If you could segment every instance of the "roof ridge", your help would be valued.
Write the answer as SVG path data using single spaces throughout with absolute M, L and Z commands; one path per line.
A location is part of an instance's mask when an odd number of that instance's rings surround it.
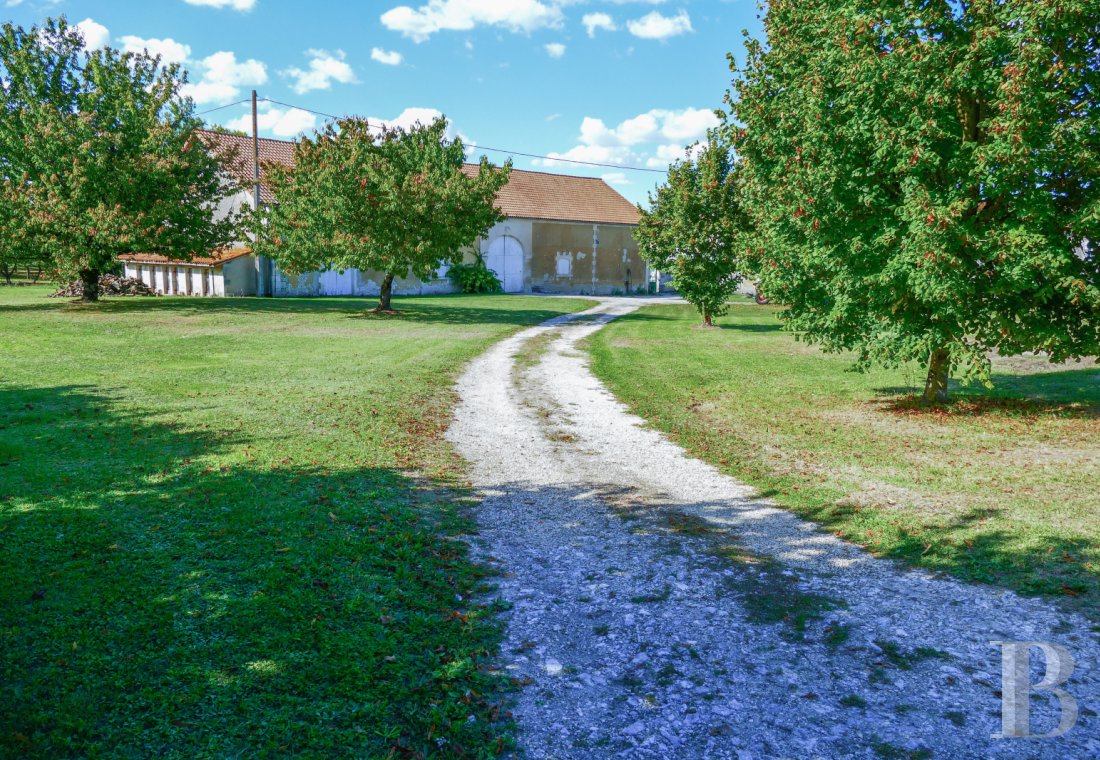
M 638 208 L 603 177 L 527 169 L 513 168 L 514 173 L 507 184 L 496 195 L 496 205 L 506 216 L 553 221 L 580 221 L 592 223 L 637 225 Z M 295 142 L 261 137 L 264 142 L 259 145 L 261 158 L 286 165 L 293 165 Z M 226 134 L 203 129 L 203 139 L 212 145 L 236 143 L 239 152 L 250 138 L 246 135 Z M 250 156 L 241 155 L 232 169 L 247 185 L 255 182 L 250 171 Z M 468 176 L 477 176 L 481 163 L 463 160 L 461 170 Z M 265 203 L 270 201 L 270 189 L 261 184 L 261 198 Z
M 203 128 L 199 128 L 197 131 L 216 136 L 250 140 L 253 139 L 251 135 L 243 134 L 237 134 L 230 132 L 222 132 Z M 257 137 L 258 140 L 283 144 L 292 146 L 295 145 L 295 141 L 276 138 L 262 137 Z

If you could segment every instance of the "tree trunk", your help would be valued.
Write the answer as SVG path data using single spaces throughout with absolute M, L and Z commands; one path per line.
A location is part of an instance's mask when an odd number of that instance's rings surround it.
M 395 276 L 391 273 L 387 273 L 384 278 L 381 284 L 379 299 L 378 311 L 391 311 L 391 307 L 392 287 Z
M 703 321 L 705 327 L 713 327 L 713 319 L 712 315 L 710 311 L 704 308 L 703 313 Z
M 948 385 L 951 367 L 949 351 L 945 348 L 940 348 L 933 351 L 930 357 L 925 389 L 922 401 L 927 405 L 942 404 L 948 402 Z
M 82 290 L 81 301 L 86 302 L 97 302 L 99 299 L 99 271 L 90 269 L 81 269 L 79 275 L 82 285 Z

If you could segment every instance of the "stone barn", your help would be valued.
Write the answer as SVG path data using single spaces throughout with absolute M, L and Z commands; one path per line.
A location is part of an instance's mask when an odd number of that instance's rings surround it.
M 506 219 L 464 250 L 464 261 L 472 262 L 478 252 L 509 293 L 608 294 L 633 292 L 647 287 L 650 272 L 640 257 L 633 233 L 639 219 L 638 209 L 602 179 L 514 169 L 495 201 Z M 180 287 L 169 275 L 151 281 L 158 292 L 203 295 L 370 296 L 379 292 L 382 273 L 356 270 L 312 272 L 293 277 L 281 272 L 274 262 L 259 259 L 243 246 L 234 250 L 233 258 L 222 263 L 222 286 L 210 285 L 205 292 Z M 252 138 L 206 131 L 202 136 L 214 150 L 231 149 L 238 159 L 227 168 L 243 183 L 251 182 Z M 454 292 L 444 265 L 430 281 L 402 277 L 394 282 L 394 293 L 407 295 Z M 150 261 L 147 255 L 123 256 L 128 275 L 137 266 L 179 270 L 196 270 L 219 265 L 169 260 Z M 261 138 L 259 142 L 261 162 L 293 163 L 293 142 Z M 253 205 L 253 193 L 245 191 L 232 198 L 233 205 Z M 273 200 L 266 187 L 261 186 L 261 204 Z M 477 173 L 477 164 L 466 164 L 463 171 Z M 227 271 L 229 261 L 237 262 Z

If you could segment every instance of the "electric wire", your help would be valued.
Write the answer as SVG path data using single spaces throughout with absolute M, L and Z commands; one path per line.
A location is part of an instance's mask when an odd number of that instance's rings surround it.
M 470 143 L 469 148 L 548 161 L 629 171 L 666 174 L 667 170 L 663 169 L 631 166 L 618 164 L 595 162 L 529 153 L 507 149 L 491 147 L 477 143 Z M 334 120 L 340 120 L 339 116 L 268 98 L 258 98 L 256 102 L 264 102 L 299 110 L 312 114 Z M 201 115 L 237 105 L 251 102 L 247 99 L 212 108 L 195 115 Z

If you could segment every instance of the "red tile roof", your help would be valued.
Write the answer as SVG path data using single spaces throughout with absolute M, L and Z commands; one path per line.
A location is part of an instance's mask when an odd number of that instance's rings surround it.
M 185 265 L 206 266 L 218 266 L 234 259 L 252 254 L 252 250 L 248 248 L 222 248 L 211 252 L 209 256 L 197 256 L 189 260 L 178 259 L 159 254 L 141 253 L 135 253 L 123 254 L 118 257 L 120 261 L 136 263 L 169 263 Z
M 505 186 L 498 194 L 497 205 L 502 213 L 513 218 L 612 224 L 637 225 L 639 220 L 638 209 L 602 179 L 513 169 Z M 479 165 L 465 164 L 462 169 L 468 176 L 477 176 Z
M 224 158 L 229 164 L 229 168 L 238 181 L 249 187 L 254 185 L 253 149 L 252 138 L 248 136 L 200 130 L 199 135 L 214 153 Z M 289 141 L 261 138 L 257 141 L 261 167 L 266 163 L 276 163 L 291 166 L 294 161 L 294 143 Z M 271 194 L 266 186 L 261 185 L 261 201 L 268 204 L 271 200 Z
M 602 179 L 514 169 L 507 185 L 498 193 L 497 204 L 502 213 L 511 218 L 609 224 L 636 225 L 639 219 L 638 209 Z M 226 156 L 232 156 L 230 168 L 242 183 L 251 184 L 253 176 L 251 137 L 203 131 L 199 134 L 215 151 L 226 151 Z M 292 165 L 294 160 L 294 142 L 261 138 L 259 142 L 260 161 Z M 463 170 L 468 176 L 476 176 L 479 170 L 477 164 L 465 164 Z M 262 202 L 270 202 L 272 196 L 266 187 L 261 186 Z

